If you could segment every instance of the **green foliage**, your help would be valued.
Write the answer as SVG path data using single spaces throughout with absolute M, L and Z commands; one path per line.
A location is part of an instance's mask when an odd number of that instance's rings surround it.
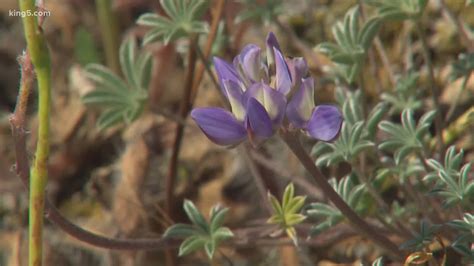
M 233 237 L 233 234 L 229 228 L 222 226 L 224 221 L 225 216 L 228 211 L 228 208 L 221 208 L 218 206 L 212 207 L 210 214 L 210 221 L 208 224 L 203 216 L 192 202 L 188 200 L 184 200 L 184 209 L 188 217 L 193 224 L 192 225 L 186 224 L 176 224 L 167 229 L 163 236 L 166 238 L 186 238 L 181 244 L 179 250 L 179 256 L 183 256 L 191 253 L 199 249 L 204 249 L 209 259 L 212 259 L 219 242 Z
M 413 176 L 418 176 L 422 174 L 425 170 L 422 164 L 419 160 L 412 160 L 408 162 L 401 162 L 392 166 L 393 167 L 383 168 L 377 170 L 375 178 L 376 182 L 383 182 L 387 178 L 392 177 L 396 177 L 402 183 L 406 181 L 408 177 Z M 386 161 L 390 159 L 393 164 L 393 160 L 386 157 L 381 160 L 389 163 Z
M 431 243 L 436 235 L 436 234 L 440 228 L 440 225 L 431 225 L 424 221 L 422 221 L 420 227 L 420 231 L 414 238 L 407 241 L 401 244 L 400 247 L 401 249 L 416 250 L 423 250 L 423 248 Z
M 363 184 L 355 185 L 354 184 L 351 176 L 346 176 L 338 182 L 334 177 L 328 181 L 334 189 L 349 206 L 355 211 L 360 214 L 366 209 L 366 207 L 361 199 L 365 192 L 365 188 Z M 328 204 L 318 202 L 310 204 L 306 214 L 312 217 L 325 219 L 324 221 L 313 227 L 311 231 L 312 234 L 316 234 L 326 229 L 331 227 L 340 222 L 344 219 L 344 215 L 336 208 L 329 204 Z
M 366 3 L 373 6 L 377 8 L 379 16 L 384 19 L 391 20 L 419 19 L 422 14 L 424 9 L 428 2 L 428 0 L 365 0 Z
M 470 206 L 471 201 L 474 197 L 474 181 L 469 180 L 469 174 L 471 167 L 471 163 L 468 163 L 461 167 L 464 154 L 462 150 L 458 153 L 456 152 L 455 146 L 451 146 L 447 151 L 445 155 L 444 166 L 435 159 L 428 159 L 427 163 L 433 171 L 427 174 L 423 180 L 436 182 L 436 186 L 432 193 L 440 195 L 444 200 L 445 208 L 454 205 L 452 204 L 460 203 L 461 205 Z
M 411 71 L 413 72 L 409 72 L 407 76 L 399 79 L 393 92 L 389 93 L 383 93 L 380 98 L 392 105 L 390 113 L 401 113 L 405 109 L 417 110 L 422 107 L 422 101 L 417 98 L 417 92 L 416 88 L 419 77 L 419 73 Z
M 296 246 L 298 245 L 297 236 L 294 226 L 300 223 L 306 219 L 306 215 L 300 214 L 300 211 L 304 204 L 306 196 L 294 196 L 294 186 L 291 182 L 285 189 L 283 197 L 281 205 L 277 198 L 270 194 L 268 194 L 269 202 L 270 200 L 273 210 L 273 215 L 268 219 L 267 223 L 273 224 L 277 224 L 282 230 L 285 230 L 286 234 L 291 238 Z
M 374 146 L 373 142 L 363 139 L 362 134 L 365 125 L 363 121 L 358 121 L 354 126 L 349 126 L 348 123 L 344 123 L 339 137 L 334 143 L 318 143 L 313 147 L 312 153 L 317 156 L 316 164 L 320 167 L 323 166 L 328 166 L 336 164 L 342 161 L 351 161 L 362 151 Z
M 474 53 L 470 53 L 468 54 L 460 54 L 457 61 L 455 61 L 452 65 L 452 69 L 450 75 L 450 80 L 453 81 L 461 77 L 468 77 L 474 70 Z
M 284 11 L 282 4 L 283 4 L 283 0 L 269 0 L 265 1 L 245 0 L 240 0 L 244 8 L 238 15 L 236 18 L 236 24 L 246 20 L 261 20 L 264 24 L 268 24 L 273 21 L 274 21 L 276 17 Z
M 193 33 L 208 33 L 208 27 L 207 23 L 199 20 L 207 8 L 208 4 L 206 0 L 160 0 L 161 5 L 168 17 L 163 16 L 153 13 L 147 13 L 140 16 L 137 21 L 137 24 L 152 27 L 144 36 L 143 43 L 146 44 L 161 38 L 166 45 L 169 42 Z
M 451 245 L 456 251 L 463 255 L 467 262 L 474 263 L 474 250 L 471 245 L 474 241 L 474 214 L 465 213 L 463 219 L 464 220 L 455 220 L 448 222 L 448 225 L 460 232 L 455 241 Z
M 378 258 L 370 265 L 375 266 L 381 266 L 385 265 L 383 263 L 383 257 L 380 257 Z
M 357 7 L 349 10 L 346 14 L 343 22 L 337 22 L 332 28 L 332 33 L 337 43 L 322 43 L 317 46 L 316 49 L 325 54 L 336 64 L 335 67 L 336 72 L 341 76 L 349 83 L 353 83 L 357 77 L 364 61 L 367 52 L 382 23 L 378 17 L 372 18 L 365 22 L 361 29 L 359 26 L 359 17 L 360 13 Z
M 389 134 L 389 138 L 383 141 L 379 146 L 380 149 L 385 150 L 393 150 L 395 151 L 394 155 L 395 163 L 398 164 L 407 156 L 411 153 L 416 152 L 421 152 L 423 149 L 425 140 L 423 139 L 428 135 L 428 131 L 432 121 L 436 113 L 435 111 L 428 112 L 421 117 L 417 126 L 414 119 L 412 110 L 406 108 L 401 115 L 402 125 L 387 121 L 383 121 L 379 123 L 379 128 Z
M 86 76 L 96 84 L 96 89 L 83 97 L 82 101 L 86 104 L 98 105 L 104 109 L 97 122 L 99 128 L 104 129 L 121 122 L 130 123 L 139 116 L 143 109 L 144 103 L 147 98 L 147 90 L 150 79 L 151 69 L 151 59 L 150 54 L 145 51 L 137 55 L 137 49 L 135 40 L 131 38 L 122 43 L 120 50 L 120 60 L 122 72 L 124 73 L 125 81 L 104 66 L 96 64 L 90 64 L 85 68 Z
M 95 45 L 95 41 L 92 35 L 84 27 L 80 27 L 75 31 L 74 42 L 74 56 L 77 61 L 83 66 L 88 64 L 100 62 L 99 57 L 100 59 L 97 49 Z
M 372 141 L 375 136 L 377 125 L 388 110 L 387 105 L 382 103 L 374 107 L 369 116 L 367 122 L 364 121 L 362 108 L 361 95 L 360 91 L 345 94 L 339 89 L 336 96 L 337 100 L 344 103 L 342 105 L 342 110 L 344 121 L 339 138 L 334 143 L 319 142 L 312 148 L 312 155 L 317 156 L 316 164 L 320 167 L 334 165 L 342 161 L 350 162 L 358 157 L 359 153 L 376 145 Z

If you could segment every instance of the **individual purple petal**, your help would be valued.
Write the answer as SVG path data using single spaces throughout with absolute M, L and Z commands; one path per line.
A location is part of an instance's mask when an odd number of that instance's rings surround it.
M 266 46 L 267 52 L 273 54 L 273 49 L 275 48 L 280 51 L 281 50 L 280 47 L 279 43 L 274 33 L 273 32 L 269 32 L 266 39 Z
M 240 85 L 241 81 L 237 72 L 232 64 L 229 63 L 224 60 L 214 56 L 213 60 L 215 68 L 221 87 L 222 91 L 224 87 L 224 80 L 229 80 L 235 82 L 235 83 Z M 223 92 L 226 96 L 225 92 Z
M 273 123 L 275 129 L 283 120 L 286 108 L 286 103 L 287 103 L 285 95 L 273 89 L 266 84 L 263 88 L 264 100 L 263 104 Z
M 289 120 L 295 127 L 300 128 L 304 128 L 311 117 L 315 105 L 314 102 L 314 78 L 306 78 L 308 79 L 303 79 L 299 88 L 293 96 L 288 104 L 286 112 L 287 116 Z
M 280 46 L 273 32 L 269 32 L 266 39 L 266 47 L 267 63 L 270 69 L 271 68 L 272 70 L 272 72 L 273 74 L 275 61 L 274 51 L 273 49 L 275 48 L 280 51 Z
M 332 105 L 318 105 L 313 111 L 312 116 L 307 125 L 307 130 L 310 136 L 317 139 L 324 141 L 330 141 L 335 139 L 340 131 L 343 119 L 341 113 L 337 107 Z
M 251 86 L 247 88 L 243 95 L 242 102 L 245 103 L 246 106 L 250 98 L 254 98 L 259 101 L 263 106 L 264 102 L 264 95 L 263 88 L 266 84 L 262 82 L 258 82 L 251 85 Z
M 296 57 L 298 58 L 287 59 L 286 62 L 291 76 L 293 88 L 298 88 L 300 87 L 300 83 L 303 78 L 305 78 L 308 72 L 308 67 L 305 59 L 301 57 Z
M 276 89 L 280 92 L 284 94 L 288 94 L 291 89 L 292 82 L 289 70 L 284 58 L 280 51 L 278 49 L 274 48 L 275 59 L 276 71 Z
M 247 113 L 245 123 L 250 139 L 253 143 L 257 143 L 264 139 L 270 138 L 273 134 L 273 129 L 272 122 L 268 114 L 262 104 L 254 98 L 249 98 L 247 105 Z
M 246 75 L 252 82 L 256 82 L 261 80 L 263 77 L 263 64 L 261 60 L 261 49 L 256 46 L 252 49 L 251 49 L 243 56 L 242 61 L 242 67 Z
M 237 119 L 237 120 L 242 121 L 244 120 L 245 116 L 245 109 L 243 99 L 243 92 L 241 86 L 230 80 L 223 80 L 225 93 L 226 94 L 230 104 L 232 112 Z
M 191 116 L 209 139 L 215 143 L 221 145 L 233 145 L 238 143 L 245 139 L 247 133 L 245 128 L 241 122 L 237 121 L 231 113 L 221 108 L 214 108 L 196 108 L 191 112 Z
M 279 125 L 283 119 L 286 107 L 286 96 L 272 88 L 263 82 L 259 82 L 254 84 L 249 88 L 245 92 L 243 98 L 243 102 L 248 102 L 250 98 L 254 98 L 264 107 L 270 118 L 275 127 Z
M 235 68 L 240 75 L 240 77 L 244 79 L 248 86 L 249 85 L 262 79 L 267 80 L 266 69 L 261 59 L 261 48 L 253 44 L 250 44 L 245 46 L 240 54 L 235 57 L 233 63 Z

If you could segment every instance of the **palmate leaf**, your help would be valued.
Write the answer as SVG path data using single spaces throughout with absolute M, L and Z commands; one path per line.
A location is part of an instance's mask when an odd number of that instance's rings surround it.
M 428 0 L 365 0 L 366 3 L 373 6 L 377 8 L 379 16 L 384 19 L 389 20 L 397 20 L 414 19 L 418 19 L 421 15 L 424 9 L 427 4 Z
M 144 103 L 147 98 L 147 90 L 150 78 L 151 70 L 151 62 L 149 53 L 144 51 L 137 55 L 137 49 L 135 41 L 132 37 L 122 43 L 120 50 L 120 60 L 122 71 L 127 80 L 124 80 L 102 65 L 94 64 L 87 65 L 85 69 L 86 77 L 95 83 L 96 87 L 93 91 L 83 96 L 82 100 L 84 104 L 100 106 L 104 110 L 96 122 L 100 130 L 121 123 L 131 123 L 139 116 L 143 109 Z
M 342 110 L 344 121 L 339 137 L 334 143 L 319 142 L 312 148 L 312 154 L 317 157 L 316 163 L 319 167 L 334 165 L 340 162 L 345 161 L 350 162 L 356 158 L 362 152 L 374 146 L 373 142 L 377 129 L 378 124 L 388 110 L 388 106 L 382 103 L 374 107 L 369 115 L 366 124 L 364 121 L 364 115 L 361 107 L 360 92 L 359 90 L 354 93 L 345 93 L 338 89 L 336 91 L 336 98 L 344 100 L 338 100 L 342 106 Z
M 306 197 L 304 196 L 294 196 L 294 185 L 291 183 L 286 186 L 283 196 L 281 204 L 272 194 L 268 194 L 269 202 L 270 200 L 273 210 L 274 214 L 266 222 L 272 224 L 277 224 L 280 228 L 286 232 L 289 238 L 293 240 L 294 244 L 298 245 L 296 231 L 294 226 L 302 222 L 306 219 L 306 215 L 300 214 L 300 211 L 304 204 Z
M 431 243 L 439 230 L 441 226 L 439 225 L 433 225 L 429 224 L 425 221 L 422 221 L 420 225 L 420 230 L 415 237 L 401 244 L 400 247 L 402 249 L 414 250 L 414 251 L 418 250 L 422 250 L 423 248 Z
M 452 69 L 449 77 L 451 81 L 453 81 L 461 77 L 469 76 L 474 70 L 474 53 L 471 53 L 467 54 L 461 54 L 458 56 L 458 60 L 453 63 L 452 65 Z
M 451 227 L 459 232 L 455 240 L 451 245 L 455 250 L 461 254 L 466 262 L 474 262 L 474 250 L 472 244 L 474 241 L 474 215 L 469 213 L 465 213 L 462 220 L 454 220 L 446 223 Z
M 358 7 L 356 7 L 349 10 L 342 21 L 337 22 L 332 28 L 332 34 L 337 44 L 327 43 L 321 43 L 315 48 L 320 52 L 325 54 L 335 63 L 334 68 L 334 72 L 339 76 L 343 78 L 346 82 L 351 83 L 355 81 L 359 73 L 366 54 L 370 46 L 380 27 L 380 19 L 376 17 L 369 19 L 361 28 L 359 25 L 359 15 L 360 13 Z
M 394 154 L 395 163 L 399 164 L 405 157 L 411 153 L 420 151 L 423 149 L 425 140 L 428 134 L 428 130 L 435 115 L 435 111 L 428 112 L 420 118 L 417 126 L 413 117 L 413 113 L 411 109 L 405 109 L 401 116 L 402 123 L 398 124 L 388 121 L 383 121 L 379 123 L 379 128 L 390 136 L 379 145 L 380 150 L 388 150 L 395 151 Z
M 361 199 L 365 192 L 365 188 L 363 184 L 355 185 L 352 181 L 352 176 L 347 176 L 338 181 L 334 178 L 330 179 L 329 182 L 336 191 L 349 206 L 358 213 L 361 214 L 364 208 L 363 203 Z M 321 219 L 323 221 L 311 228 L 311 234 L 316 234 L 344 220 L 344 217 L 338 209 L 329 204 L 317 202 L 318 203 L 311 203 L 306 212 L 308 216 Z
M 217 206 L 213 207 L 210 212 L 210 219 L 209 224 L 204 217 L 190 200 L 185 200 L 183 206 L 184 209 L 192 225 L 184 224 L 176 224 L 167 229 L 162 237 L 169 238 L 186 238 L 181 244 L 179 250 L 179 256 L 183 256 L 203 248 L 209 258 L 211 260 L 219 243 L 234 236 L 230 229 L 222 226 L 228 209 Z
M 199 20 L 207 8 L 208 4 L 208 0 L 160 0 L 161 5 L 168 17 L 163 16 L 153 13 L 147 13 L 140 16 L 137 21 L 137 24 L 152 27 L 145 35 L 142 42 L 145 44 L 161 39 L 166 44 L 170 42 L 193 33 L 201 34 L 208 32 L 208 23 Z
M 419 99 L 418 94 L 419 90 L 415 89 L 418 83 L 419 75 L 417 72 L 411 71 L 407 75 L 403 77 L 398 79 L 396 86 L 393 92 L 383 93 L 380 98 L 391 105 L 390 113 L 394 114 L 398 113 L 399 114 L 405 109 L 410 109 L 414 111 L 419 110 L 422 106 L 422 101 Z
M 433 194 L 437 194 L 444 199 L 444 206 L 447 207 L 457 203 L 469 207 L 471 202 L 474 198 L 474 181 L 469 180 L 469 174 L 471 171 L 471 163 L 468 163 L 462 166 L 464 154 L 462 150 L 457 154 L 455 146 L 451 146 L 445 154 L 444 165 L 434 159 L 427 159 L 427 164 L 433 171 L 427 174 L 424 178 L 425 181 L 431 182 L 435 182 L 435 188 L 432 192 Z

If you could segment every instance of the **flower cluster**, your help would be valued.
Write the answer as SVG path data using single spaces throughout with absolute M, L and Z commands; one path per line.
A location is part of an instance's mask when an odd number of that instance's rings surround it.
M 340 130 L 342 122 L 342 115 L 336 106 L 330 105 L 323 105 L 315 106 L 314 99 L 314 80 L 308 76 L 308 68 L 304 58 L 284 58 L 274 34 L 269 32 L 266 42 L 266 64 L 263 59 L 260 47 L 252 44 L 245 46 L 240 54 L 235 57 L 232 64 L 217 57 L 213 59 L 221 89 L 231 106 L 231 112 L 224 109 L 211 107 L 203 108 L 196 108 L 191 112 L 191 116 L 210 140 L 219 145 L 235 145 L 243 141 L 248 137 L 252 145 L 257 145 L 269 138 L 279 129 L 286 117 L 292 127 L 304 130 L 312 137 L 324 141 L 331 141 L 336 137 Z M 286 99 L 292 94 L 291 101 Z

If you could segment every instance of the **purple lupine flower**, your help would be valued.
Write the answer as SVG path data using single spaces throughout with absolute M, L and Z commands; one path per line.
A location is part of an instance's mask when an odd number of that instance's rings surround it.
M 306 62 L 301 58 L 289 59 L 285 60 L 279 49 L 279 45 L 273 33 L 270 33 L 267 38 L 267 64 L 262 60 L 261 49 L 257 46 L 252 44 L 245 46 L 241 53 L 235 57 L 232 64 L 215 56 L 214 64 L 222 92 L 229 101 L 231 108 L 231 112 L 221 108 L 196 108 L 191 112 L 191 116 L 210 140 L 220 145 L 236 145 L 248 137 L 253 145 L 258 145 L 265 140 L 271 137 L 281 125 L 286 113 L 291 123 L 297 127 L 305 130 L 312 136 L 321 140 L 331 140 L 338 134 L 342 120 L 340 113 L 336 107 L 322 105 L 314 108 L 313 85 L 309 86 L 309 80 L 304 78 L 308 72 Z M 286 96 L 294 89 L 299 88 L 288 106 Z
M 321 105 L 315 106 L 314 99 L 314 82 L 313 78 L 305 78 L 301 80 L 300 88 L 293 96 L 287 107 L 286 114 L 291 124 L 296 128 L 303 129 L 312 137 L 323 141 L 330 141 L 336 138 L 340 130 L 342 123 L 342 115 L 337 107 L 332 105 Z

